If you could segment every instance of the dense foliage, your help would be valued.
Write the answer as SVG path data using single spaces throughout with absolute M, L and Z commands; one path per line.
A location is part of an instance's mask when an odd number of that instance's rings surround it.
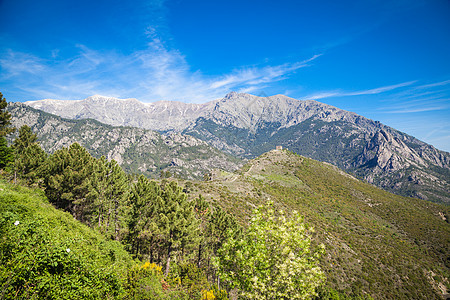
M 316 295 L 316 289 L 324 279 L 324 274 L 317 263 L 324 249 L 323 243 L 318 249 L 312 249 L 310 233 L 314 230 L 303 222 L 303 218 L 296 211 L 289 219 L 283 211 L 275 211 L 271 202 L 267 205 L 261 206 L 255 210 L 248 226 L 243 235 L 237 238 L 232 234 L 219 251 L 217 262 L 222 277 L 240 290 L 241 295 L 248 299 L 309 299 Z
M 25 189 L 17 186 L 12 186 L 0 180 L 0 231 L 1 235 L 0 252 L 0 283 L 2 287 L 2 299 L 147 299 L 146 295 L 150 293 L 164 295 L 166 299 L 184 299 L 183 293 L 173 289 L 164 292 L 161 275 L 156 272 L 151 272 L 132 259 L 119 242 L 109 240 L 77 221 L 69 214 L 55 209 L 45 201 L 41 191 Z

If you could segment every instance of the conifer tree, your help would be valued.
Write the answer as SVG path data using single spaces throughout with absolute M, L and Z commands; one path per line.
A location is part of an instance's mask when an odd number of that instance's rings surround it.
M 15 131 L 15 128 L 11 127 L 11 115 L 7 110 L 6 112 L 6 108 L 8 104 L 3 96 L 1 92 L 0 93 L 0 137 L 3 137 Z
M 17 174 L 20 178 L 24 178 L 27 182 L 29 184 L 36 182 L 41 175 L 41 169 L 47 156 L 43 149 L 39 145 L 37 141 L 37 136 L 32 132 L 30 127 L 24 124 L 19 130 L 19 137 L 14 142 L 12 148 L 14 149 L 15 157 L 14 161 L 15 177 Z
M 227 239 L 231 231 L 234 232 L 236 238 L 241 234 L 241 228 L 238 223 L 234 216 L 226 212 L 219 206 L 214 206 L 213 212 L 209 216 L 208 225 L 206 229 L 206 234 L 208 237 L 208 243 L 212 249 L 215 256 L 218 250 Z
M 136 254 L 137 256 L 148 255 L 151 262 L 153 262 L 155 248 L 157 247 L 159 232 L 157 221 L 159 217 L 159 210 L 162 204 L 162 200 L 161 195 L 162 191 L 159 185 L 140 174 L 136 183 L 134 183 L 130 195 L 131 211 L 128 226 L 129 230 L 128 241 L 131 246 L 132 253 Z
M 11 166 L 14 160 L 14 157 L 12 148 L 8 147 L 7 141 L 4 136 L 0 136 L 0 170 L 4 170 L 8 167 Z
M 160 217 L 158 221 L 158 225 L 164 244 L 167 258 L 165 274 L 169 274 L 171 256 L 173 252 L 180 249 L 194 238 L 198 227 L 193 208 L 194 203 L 187 201 L 187 195 L 182 192 L 182 188 L 178 186 L 176 182 L 173 181 L 166 185 L 165 186 L 162 195 L 163 204 L 160 210 Z
M 101 233 L 105 233 L 105 223 L 106 213 L 108 209 L 109 201 L 107 197 L 109 188 L 109 184 L 107 179 L 108 173 L 108 162 L 105 156 L 103 156 L 99 159 L 94 160 L 92 167 L 92 172 L 89 179 L 90 180 L 89 189 L 87 196 L 87 202 L 90 205 L 89 212 L 91 227 L 96 223 Z
M 78 143 L 74 143 L 69 148 L 65 148 L 58 150 L 48 159 L 44 173 L 44 184 L 46 196 L 56 207 L 64 209 L 68 211 L 76 218 L 82 221 L 86 221 L 85 218 L 86 209 L 88 206 L 88 196 L 90 189 L 91 181 L 89 177 L 93 172 L 93 157 L 89 154 L 85 148 L 81 147 Z
M 120 233 L 121 229 L 125 227 L 125 216 L 127 213 L 127 207 L 126 203 L 129 186 L 128 178 L 126 174 L 123 170 L 118 164 L 115 160 L 111 160 L 107 165 L 107 183 L 109 188 L 107 196 L 110 202 L 107 214 L 107 220 L 106 231 L 113 231 L 113 235 L 114 239 L 119 240 L 120 238 Z
M 195 199 L 195 203 L 194 208 L 195 216 L 198 222 L 199 226 L 198 252 L 197 253 L 197 267 L 200 268 L 203 253 L 205 250 L 205 244 L 207 244 L 206 232 L 208 224 L 209 219 L 211 214 L 210 204 L 204 199 L 202 195 L 199 195 L 199 197 Z
M 10 133 L 14 132 L 15 128 L 10 127 L 11 121 L 10 123 L 11 117 L 10 113 L 5 110 L 8 104 L 3 96 L 0 91 L 0 171 L 5 169 L 12 164 L 14 158 L 13 155 L 13 150 L 9 147 L 7 142 L 4 137 Z

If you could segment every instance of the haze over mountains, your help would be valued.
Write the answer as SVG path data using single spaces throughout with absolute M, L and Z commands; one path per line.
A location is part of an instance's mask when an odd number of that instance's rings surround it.
M 97 96 L 75 101 L 49 100 L 31 101 L 24 104 L 69 119 L 83 119 L 90 118 L 115 126 L 130 126 L 154 130 L 161 132 L 175 132 L 190 135 L 202 140 L 219 149 L 242 158 L 253 158 L 280 145 L 302 155 L 333 164 L 367 181 L 395 193 L 425 199 L 436 202 L 450 203 L 450 154 L 439 150 L 415 138 L 380 123 L 341 109 L 312 100 L 301 101 L 281 95 L 262 97 L 232 92 L 221 99 L 202 104 L 192 104 L 164 101 L 152 103 L 142 103 L 135 99 L 120 99 Z

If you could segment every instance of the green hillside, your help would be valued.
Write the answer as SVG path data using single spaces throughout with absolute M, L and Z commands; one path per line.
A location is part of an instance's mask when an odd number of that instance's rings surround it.
M 367 295 L 377 299 L 440 299 L 443 294 L 447 293 L 450 262 L 450 239 L 449 208 L 422 200 L 394 195 L 360 181 L 332 166 L 300 156 L 287 151 L 271 151 L 249 162 L 237 174 L 218 171 L 213 174 L 211 181 L 194 184 L 191 193 L 192 198 L 199 193 L 216 202 L 234 214 L 245 224 L 250 213 L 254 208 L 270 199 L 279 207 L 287 211 L 298 210 L 316 230 L 316 242 L 325 244 L 326 252 L 321 265 L 327 274 L 328 286 L 347 295 Z
M 23 188 L 0 181 L 0 282 L 2 286 L 1 299 L 147 299 L 151 298 L 162 299 L 171 299 L 182 298 L 177 294 L 163 291 L 158 272 L 153 272 L 146 266 L 132 259 L 119 242 L 107 240 L 101 235 L 73 218 L 70 214 L 56 209 L 46 201 L 42 191 Z

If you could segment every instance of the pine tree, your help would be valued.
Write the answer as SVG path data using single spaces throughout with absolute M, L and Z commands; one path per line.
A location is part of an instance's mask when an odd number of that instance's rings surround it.
M 160 217 L 158 221 L 158 225 L 165 248 L 167 258 L 165 274 L 169 274 L 171 256 L 174 251 L 183 249 L 183 247 L 191 241 L 197 233 L 198 226 L 195 218 L 193 209 L 194 203 L 187 201 L 187 195 L 182 192 L 182 188 L 178 186 L 176 182 L 173 181 L 166 185 L 165 186 L 162 195 L 163 204 L 160 210 Z
M 14 157 L 12 148 L 8 147 L 7 141 L 6 141 L 5 137 L 1 136 L 0 137 L 0 170 L 4 170 L 11 166 L 14 160 Z
M 109 184 L 107 179 L 108 173 L 108 162 L 105 156 L 103 156 L 99 159 L 94 160 L 92 168 L 92 172 L 89 178 L 90 181 L 88 193 L 86 197 L 87 201 L 86 202 L 90 205 L 88 214 L 90 218 L 90 222 L 91 226 L 97 225 L 101 233 L 105 233 L 105 226 L 104 222 L 106 217 L 106 212 L 108 211 L 109 201 L 107 196 L 109 192 Z
M 107 165 L 107 183 L 109 188 L 107 196 L 110 202 L 109 209 L 107 215 L 107 223 L 106 230 L 109 231 L 113 230 L 113 234 L 114 239 L 119 240 L 120 238 L 120 232 L 123 227 L 125 227 L 125 216 L 127 213 L 127 207 L 126 203 L 129 186 L 128 178 L 126 174 L 123 170 L 118 164 L 115 160 L 111 160 Z M 113 225 L 110 228 L 109 225 Z
M 8 104 L 3 96 L 1 92 L 0 93 L 0 137 L 3 137 L 15 131 L 15 128 L 11 127 L 10 128 L 11 122 L 11 114 L 5 110 Z
M 132 253 L 138 256 L 147 255 L 152 263 L 154 258 L 154 253 L 158 245 L 159 229 L 157 223 L 159 216 L 159 210 L 162 205 L 162 200 L 161 195 L 162 191 L 159 185 L 140 174 L 136 183 L 134 183 L 130 195 L 131 211 L 128 226 L 129 232 L 127 240 L 131 246 Z
M 37 136 L 32 132 L 30 126 L 24 125 L 19 130 L 19 137 L 14 142 L 12 148 L 14 149 L 15 157 L 14 161 L 15 177 L 18 175 L 20 178 L 24 178 L 27 182 L 29 184 L 35 183 L 41 177 L 42 167 L 47 157 L 46 153 L 42 150 L 37 141 Z
M 197 257 L 197 267 L 200 268 L 203 253 L 205 250 L 205 244 L 207 243 L 206 232 L 208 224 L 209 219 L 211 214 L 211 209 L 209 203 L 204 199 L 202 195 L 199 195 L 199 197 L 195 199 L 195 204 L 194 208 L 195 216 L 198 222 L 199 226 L 198 248 Z
M 89 199 L 88 195 L 91 188 L 91 183 L 90 176 L 93 172 L 93 157 L 89 154 L 85 148 L 81 147 L 78 143 L 74 143 L 69 148 L 65 148 L 58 150 L 48 159 L 44 173 L 44 185 L 46 195 L 50 202 L 54 203 L 56 207 L 67 210 L 78 220 L 85 221 L 86 212 L 89 206 Z
M 6 100 L 0 92 L 0 170 L 4 170 L 11 165 L 14 159 L 13 150 L 9 147 L 5 138 L 4 137 L 10 133 L 14 132 L 15 128 L 10 127 L 11 121 L 10 123 L 11 117 L 10 113 L 6 111 L 7 104 Z

